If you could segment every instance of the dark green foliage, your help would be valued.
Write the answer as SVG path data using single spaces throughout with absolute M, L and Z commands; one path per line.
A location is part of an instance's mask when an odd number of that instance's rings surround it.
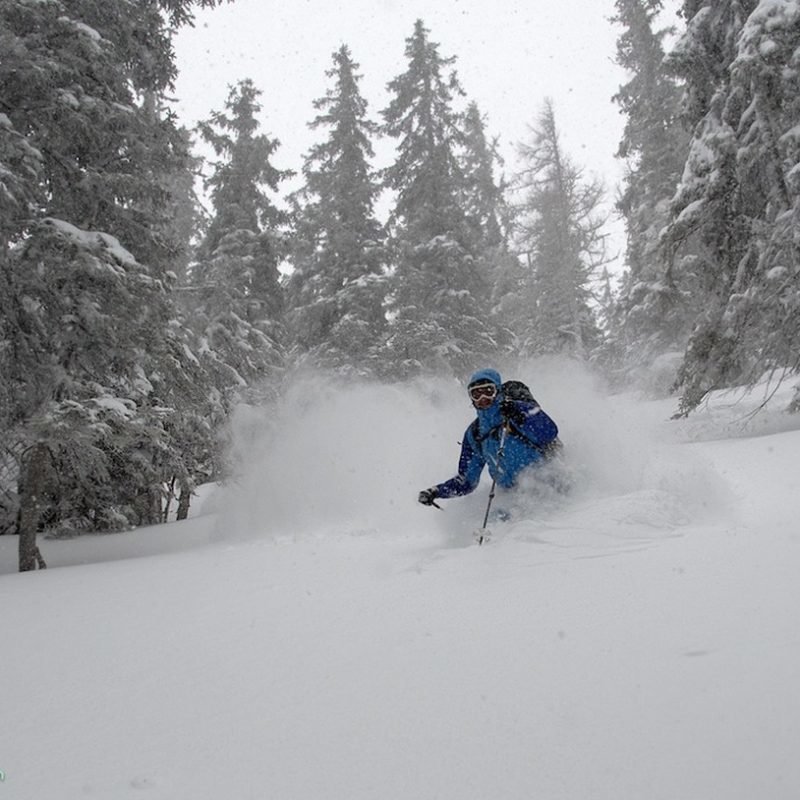
M 170 38 L 160 2 L 106 3 L 49 0 L 38 4 L 11 0 L 0 5 L 0 197 L 2 225 L 0 247 L 0 372 L 4 374 L 0 426 L 7 453 L 0 478 L 5 498 L 13 496 L 15 480 L 25 485 L 25 463 L 43 463 L 42 458 L 25 459 L 24 452 L 49 453 L 59 485 L 49 485 L 50 511 L 22 509 L 29 528 L 50 527 L 62 533 L 159 521 L 162 484 L 176 473 L 188 474 L 197 467 L 193 451 L 180 449 L 189 420 L 203 405 L 189 390 L 199 382 L 170 298 L 171 268 L 183 242 L 169 221 L 170 184 L 188 169 L 187 140 L 163 106 L 163 94 L 175 77 Z M 170 10 L 185 22 L 191 14 L 191 3 L 174 2 Z
M 160 518 L 161 486 L 168 476 L 187 469 L 188 453 L 180 450 L 170 432 L 181 427 L 180 410 L 188 414 L 192 378 L 184 373 L 192 368 L 171 324 L 171 304 L 163 282 L 155 278 L 108 234 L 83 231 L 61 220 L 46 219 L 31 229 L 29 239 L 12 254 L 15 279 L 14 296 L 21 299 L 19 313 L 15 316 L 17 357 L 8 360 L 5 375 L 14 401 L 5 420 L 10 435 L 45 445 L 50 451 L 59 475 L 58 512 L 51 521 L 61 533 L 157 522 Z
M 12 126 L 41 157 L 42 212 L 89 230 L 111 231 L 140 261 L 163 268 L 176 249 L 158 225 L 152 225 L 154 209 L 162 208 L 169 199 L 157 176 L 174 170 L 174 165 L 186 159 L 185 144 L 170 116 L 156 113 L 159 94 L 171 84 L 174 74 L 168 34 L 156 3 L 131 4 L 57 1 L 39 3 L 7 2 L 0 11 L 0 47 L 4 54 L 0 69 L 2 108 Z
M 459 154 L 464 144 L 462 117 L 454 108 L 454 101 L 463 94 L 455 73 L 445 74 L 455 59 L 442 57 L 421 20 L 416 21 L 413 35 L 406 42 L 407 70 L 387 85 L 393 99 L 383 113 L 386 133 L 397 140 L 397 159 L 385 172 L 386 187 L 396 192 L 391 224 L 396 265 L 392 280 L 389 354 L 397 374 L 410 374 L 429 367 L 464 373 L 496 349 L 490 318 L 489 286 L 479 267 L 475 228 L 471 226 L 463 202 L 468 190 Z
M 313 105 L 321 113 L 309 124 L 312 129 L 327 129 L 327 139 L 311 148 L 306 157 L 303 171 L 305 186 L 295 197 L 295 221 L 292 260 L 294 270 L 289 286 L 292 309 L 290 317 L 293 338 L 300 354 L 320 366 L 366 374 L 374 373 L 386 326 L 384 307 L 386 254 L 383 231 L 373 212 L 380 187 L 369 164 L 373 154 L 371 139 L 378 127 L 367 118 L 367 106 L 359 91 L 358 65 L 353 61 L 348 48 L 343 45 L 333 56 L 333 66 L 327 73 L 335 85 Z
M 503 221 L 508 214 L 502 188 L 496 181 L 495 166 L 501 163 L 496 148 L 496 143 L 487 139 L 484 118 L 475 102 L 470 102 L 463 120 L 463 152 L 461 163 L 464 180 L 464 194 L 463 205 L 469 227 L 475 237 L 477 248 L 486 252 L 491 264 L 494 249 L 499 251 L 506 242 Z
M 702 244 L 698 257 L 705 310 L 695 327 L 680 377 L 683 394 L 680 408 L 686 413 L 696 406 L 709 390 L 741 383 L 756 383 L 765 372 L 795 373 L 800 367 L 797 356 L 800 345 L 800 265 L 796 233 L 800 198 L 798 128 L 800 121 L 800 73 L 796 55 L 800 41 L 800 8 L 795 4 L 759 4 L 754 0 L 725 3 L 697 2 L 683 4 L 688 29 L 671 56 L 674 68 L 686 82 L 687 111 L 694 133 L 685 171 L 674 202 L 675 217 L 668 230 L 667 241 L 678 255 L 692 236 Z
M 280 143 L 259 132 L 260 92 L 248 78 L 231 88 L 224 112 L 214 112 L 209 120 L 199 126 L 200 136 L 212 146 L 218 158 L 207 181 L 213 207 L 213 214 L 205 237 L 201 243 L 191 277 L 191 324 L 201 341 L 201 360 L 222 403 L 221 413 L 226 416 L 240 399 L 254 400 L 263 396 L 265 378 L 275 379 L 284 362 L 284 338 L 282 319 L 284 303 L 278 267 L 286 249 L 283 228 L 288 216 L 276 206 L 272 196 L 291 173 L 275 168 L 270 161 Z
M 278 210 L 269 192 L 276 192 L 281 181 L 290 176 L 292 172 L 277 170 L 270 161 L 281 142 L 260 133 L 257 116 L 261 110 L 259 99 L 262 93 L 255 87 L 250 79 L 244 79 L 231 89 L 223 112 L 214 112 L 208 121 L 200 123 L 198 127 L 201 138 L 212 146 L 218 160 L 212 163 L 212 174 L 206 181 L 214 211 L 202 248 L 203 253 L 212 253 L 223 237 L 236 230 L 262 231 L 274 229 L 286 221 L 285 213 Z
M 617 0 L 615 21 L 622 29 L 617 41 L 617 61 L 630 77 L 613 98 L 627 119 L 617 155 L 626 161 L 627 172 L 618 207 L 625 219 L 627 230 L 626 270 L 611 324 L 611 344 L 620 362 L 616 367 L 627 380 L 636 380 L 638 371 L 649 367 L 655 358 L 668 351 L 683 350 L 698 308 L 690 241 L 680 262 L 671 262 L 659 238 L 669 219 L 670 201 L 679 182 L 688 147 L 688 137 L 680 118 L 680 87 L 665 68 L 663 43 L 668 30 L 654 31 L 656 14 L 662 10 L 662 0 Z

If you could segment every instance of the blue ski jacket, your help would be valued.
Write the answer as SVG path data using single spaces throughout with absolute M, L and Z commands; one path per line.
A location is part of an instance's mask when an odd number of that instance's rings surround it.
M 536 402 L 503 399 L 501 390 L 502 380 L 497 371 L 488 369 L 477 372 L 470 378 L 470 384 L 488 379 L 497 385 L 498 393 L 490 407 L 477 410 L 477 418 L 467 429 L 464 435 L 456 476 L 433 487 L 438 498 L 448 498 L 469 494 L 477 487 L 484 467 L 488 466 L 489 473 L 500 488 L 512 488 L 523 470 L 544 462 L 557 444 L 558 429 L 555 423 Z

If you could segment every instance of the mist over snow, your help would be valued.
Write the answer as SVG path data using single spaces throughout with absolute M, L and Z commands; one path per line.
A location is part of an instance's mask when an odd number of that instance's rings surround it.
M 472 531 L 481 525 L 487 502 L 490 480 L 485 472 L 481 485 L 471 496 L 441 502 L 445 512 L 417 505 L 418 491 L 455 475 L 463 432 L 475 416 L 462 382 L 431 376 L 400 384 L 382 384 L 305 371 L 291 379 L 281 402 L 268 408 L 242 408 L 234 421 L 233 441 L 239 471 L 216 502 L 222 507 L 215 534 L 220 539 L 286 536 L 351 534 L 425 534 L 433 544 L 470 544 Z M 610 396 L 587 368 L 569 359 L 553 358 L 500 367 L 503 378 L 524 380 L 559 427 L 573 488 L 566 504 L 574 515 L 584 515 L 603 526 L 604 503 L 622 504 L 632 522 L 667 528 L 685 524 L 695 515 L 723 513 L 728 504 L 724 489 L 709 467 L 681 452 L 677 455 L 669 438 L 667 408 L 643 404 L 633 395 Z M 564 500 L 529 503 L 507 528 L 510 535 L 526 537 L 526 522 L 541 523 L 556 512 L 564 514 Z M 619 528 L 619 507 L 609 525 Z

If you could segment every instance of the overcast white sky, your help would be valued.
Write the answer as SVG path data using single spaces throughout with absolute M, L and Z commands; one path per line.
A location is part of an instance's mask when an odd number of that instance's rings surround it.
M 262 92 L 262 131 L 282 141 L 273 161 L 277 168 L 300 170 L 303 155 L 319 135 L 306 127 L 316 114 L 311 104 L 331 86 L 324 72 L 331 67 L 331 54 L 343 43 L 348 45 L 363 74 L 361 89 L 376 122 L 387 103 L 386 84 L 406 69 L 405 44 L 418 17 L 424 21 L 442 56 L 457 56 L 455 66 L 468 99 L 475 100 L 487 118 L 488 133 L 499 137 L 506 173 L 514 170 L 516 144 L 527 138 L 545 97 L 552 97 L 565 149 L 573 161 L 604 181 L 612 199 L 623 168 L 614 156 L 624 124 L 611 98 L 625 77 L 614 61 L 618 27 L 608 22 L 614 11 L 614 0 L 329 0 L 237 0 L 232 4 L 198 13 L 195 28 L 182 30 L 175 41 L 178 62 L 177 111 L 186 125 L 192 125 L 223 107 L 230 85 L 249 77 Z M 672 25 L 677 1 L 671 1 L 664 21 Z M 619 243 L 621 226 L 617 224 L 613 237 Z

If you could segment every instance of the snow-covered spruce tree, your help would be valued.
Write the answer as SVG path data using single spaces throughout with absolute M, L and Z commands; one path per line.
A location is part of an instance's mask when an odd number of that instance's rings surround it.
M 385 133 L 397 140 L 397 157 L 385 173 L 385 186 L 396 194 L 390 221 L 395 264 L 391 282 L 390 327 L 388 357 L 396 374 L 412 374 L 423 369 L 446 369 L 462 374 L 497 350 L 491 335 L 489 289 L 476 258 L 474 237 L 462 202 L 465 195 L 464 173 L 458 156 L 463 140 L 461 115 L 454 109 L 454 98 L 463 94 L 454 71 L 446 74 L 455 59 L 442 57 L 421 20 L 416 21 L 412 36 L 406 40 L 407 70 L 387 84 L 392 100 L 383 112 Z
M 673 66 L 686 83 L 686 112 L 694 131 L 685 170 L 674 201 L 674 215 L 666 239 L 678 256 L 690 235 L 702 242 L 700 257 L 704 310 L 693 331 L 681 373 L 681 412 L 687 413 L 698 405 L 709 390 L 742 383 L 755 384 L 768 370 L 783 375 L 800 371 L 800 267 L 797 238 L 800 185 L 800 6 L 795 0 L 743 0 L 723 2 L 696 0 L 683 3 L 687 29 L 671 56 Z
M 4 443 L 18 457 L 17 528 L 20 534 L 20 570 L 36 566 L 36 530 L 49 524 L 61 531 L 109 528 L 157 520 L 160 485 L 178 457 L 164 422 L 191 404 L 186 395 L 169 407 L 162 399 L 179 395 L 180 373 L 191 361 L 175 340 L 167 271 L 177 246 L 161 221 L 171 200 L 160 176 L 178 173 L 187 156 L 173 118 L 156 110 L 175 74 L 165 12 L 177 23 L 191 16 L 191 2 L 98 3 L 87 1 L 29 3 L 13 0 L 0 5 L 0 143 L 4 202 L 12 212 L 4 220 L 0 268 L 3 274 L 0 325 L 4 407 L 0 413 Z
M 26 368 L 39 369 L 35 343 L 22 326 L 27 316 L 22 306 L 24 299 L 17 291 L 15 276 L 9 249 L 26 228 L 30 217 L 44 200 L 41 153 L 30 144 L 25 136 L 17 131 L 8 115 L 0 110 L 0 377 L 0 497 L 0 534 L 11 532 L 16 526 L 18 503 L 18 480 L 20 459 L 28 444 L 19 430 L 25 419 L 26 395 L 36 382 L 37 372 L 26 373 Z M 23 547 L 26 552 L 25 563 L 32 565 L 36 563 L 35 528 L 34 535 L 28 538 Z M 0 31 L 0 46 L 10 37 Z
M 41 350 L 40 359 L 56 374 L 48 387 L 53 398 L 28 426 L 46 443 L 57 465 L 70 477 L 61 476 L 57 519 L 62 530 L 100 530 L 161 521 L 163 486 L 172 476 L 191 472 L 190 453 L 176 446 L 177 434 L 194 407 L 203 407 L 202 375 L 183 345 L 183 330 L 171 322 L 176 315 L 163 281 L 158 280 L 109 234 L 83 231 L 61 220 L 44 219 L 19 254 L 25 264 L 46 263 L 53 274 L 44 285 L 33 281 L 27 286 L 26 301 L 35 313 L 38 338 L 50 351 Z
M 500 349 L 513 349 L 513 335 L 504 323 L 503 306 L 507 293 L 516 292 L 516 286 L 508 285 L 510 276 L 518 274 L 519 260 L 510 247 L 510 239 L 512 212 L 507 203 L 504 182 L 495 178 L 495 169 L 502 166 L 496 141 L 487 138 L 485 120 L 475 102 L 469 102 L 462 125 L 464 133 L 461 160 L 464 177 L 464 184 L 462 206 L 465 211 L 477 269 L 491 285 L 491 320 L 493 327 L 492 336 Z
M 313 105 L 319 112 L 309 127 L 328 131 L 326 140 L 310 148 L 303 167 L 304 186 L 294 197 L 294 232 L 291 260 L 294 270 L 288 285 L 290 311 L 288 317 L 291 338 L 301 357 L 307 357 L 318 366 L 364 375 L 374 374 L 385 334 L 386 253 L 382 228 L 373 210 L 380 188 L 369 162 L 374 155 L 371 140 L 378 126 L 367 118 L 367 105 L 359 90 L 360 74 L 346 44 L 333 54 L 333 67 L 326 73 L 334 85 Z
M 260 92 L 248 78 L 231 87 L 224 111 L 213 112 L 209 120 L 199 124 L 199 135 L 212 146 L 217 157 L 207 182 L 213 209 L 208 230 L 198 250 L 197 261 L 192 270 L 192 282 L 197 300 L 191 324 L 201 339 L 201 361 L 210 374 L 226 415 L 239 400 L 255 402 L 269 397 L 284 365 L 283 298 L 278 267 L 285 249 L 283 228 L 287 214 L 276 206 L 271 196 L 290 173 L 274 167 L 271 160 L 280 142 L 259 132 Z
M 615 354 L 619 378 L 636 379 L 636 374 L 659 356 L 670 351 L 684 351 L 697 309 L 698 292 L 694 291 L 691 251 L 687 244 L 682 263 L 671 263 L 661 245 L 660 234 L 669 220 L 670 204 L 680 177 L 688 149 L 689 137 L 680 119 L 681 91 L 675 79 L 665 68 L 663 42 L 668 30 L 654 31 L 655 20 L 663 5 L 662 0 L 616 0 L 617 15 L 612 19 L 623 29 L 617 40 L 617 63 L 625 69 L 629 78 L 614 97 L 626 120 L 617 155 L 626 162 L 627 170 L 618 206 L 626 222 L 627 234 L 626 265 L 614 314 L 611 319 L 610 348 Z
M 524 285 L 519 289 L 516 328 L 523 355 L 565 353 L 581 359 L 592 358 L 600 344 L 601 335 L 591 303 L 591 282 L 593 274 L 605 261 L 605 239 L 602 230 L 605 221 L 599 210 L 604 190 L 597 181 L 584 179 L 582 172 L 563 151 L 551 101 L 546 99 L 529 143 L 518 146 L 523 167 L 516 180 L 523 197 L 519 205 L 518 244 L 529 268 Z
M 502 227 L 505 211 L 504 195 L 502 189 L 495 179 L 495 167 L 501 163 L 496 148 L 496 142 L 487 139 L 485 121 L 475 101 L 468 104 L 463 123 L 463 143 L 461 161 L 464 179 L 464 196 L 463 205 L 470 229 L 476 238 L 478 248 L 487 252 L 502 245 L 505 239 Z
M 180 294 L 188 282 L 189 266 L 193 259 L 195 246 L 204 233 L 207 215 L 196 187 L 197 179 L 202 173 L 203 158 L 198 155 L 189 155 L 186 164 L 177 172 L 163 176 L 162 181 L 169 195 L 171 212 L 168 218 L 163 220 L 163 225 L 167 228 L 170 240 L 179 243 L 179 250 L 171 260 L 170 267 L 175 276 L 176 289 L 181 289 Z M 190 130 L 182 129 L 181 134 L 186 152 L 190 153 L 194 146 L 194 141 Z

